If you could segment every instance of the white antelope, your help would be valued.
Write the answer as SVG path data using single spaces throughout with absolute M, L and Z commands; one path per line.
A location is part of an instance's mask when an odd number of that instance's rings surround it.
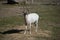
M 28 13 L 30 14 L 24 13 L 24 17 L 25 23 L 26 27 L 25 25 L 26 29 L 24 33 L 25 34 L 26 34 L 28 25 L 29 25 L 30 31 L 30 35 L 31 33 L 31 29 L 32 23 L 35 23 L 36 27 L 36 30 L 35 31 L 37 32 L 38 25 L 39 15 L 36 13 Z

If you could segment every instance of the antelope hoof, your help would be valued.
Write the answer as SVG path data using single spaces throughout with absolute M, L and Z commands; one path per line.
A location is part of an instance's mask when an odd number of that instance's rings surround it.
M 23 33 L 26 34 L 26 31 Z

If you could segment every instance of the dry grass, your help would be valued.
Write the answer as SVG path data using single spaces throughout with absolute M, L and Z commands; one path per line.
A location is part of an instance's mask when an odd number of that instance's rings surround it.
M 51 36 L 51 31 L 39 29 L 37 34 L 34 30 L 34 29 L 33 27 L 32 31 L 33 29 L 32 34 L 29 34 L 29 31 L 27 31 L 27 34 L 24 34 L 24 32 L 20 33 L 7 34 L 0 34 L 0 40 L 34 40 L 39 39 L 37 37 L 41 38 L 42 37 L 42 38 L 47 37 L 44 39 L 52 37 Z M 7 27 L 6 30 L 3 26 L 4 30 L 2 31 L 6 31 L 10 29 L 16 29 L 20 30 L 21 29 L 25 29 L 24 26 L 25 28 L 24 24 L 23 26 L 17 26 L 8 28 L 10 27 Z M 41 40 L 42 40 L 43 39 L 41 39 Z

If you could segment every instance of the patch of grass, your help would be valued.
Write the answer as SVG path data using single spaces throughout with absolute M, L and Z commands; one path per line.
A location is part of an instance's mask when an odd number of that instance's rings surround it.
M 53 28 L 53 40 L 59 40 L 60 38 L 60 27 L 57 26 Z
M 0 26 L 11 24 L 12 26 L 12 24 L 15 25 L 20 25 L 24 23 L 23 17 L 19 16 L 14 16 L 10 17 L 0 18 Z
M 45 37 L 36 37 L 36 40 L 51 40 L 51 38 Z

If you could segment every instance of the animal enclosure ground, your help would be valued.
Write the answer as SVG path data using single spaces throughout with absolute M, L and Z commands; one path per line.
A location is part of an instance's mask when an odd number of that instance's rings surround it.
M 33 25 L 32 30 L 32 34 L 30 35 L 28 30 L 26 35 L 22 34 L 25 32 L 23 31 L 22 33 L 18 33 L 8 34 L 0 34 L 0 40 L 59 40 L 60 38 L 60 6 L 56 5 L 26 5 L 30 8 L 27 8 L 31 11 L 29 12 L 37 12 L 39 15 L 40 16 L 39 23 L 38 33 L 35 32 L 35 28 Z M 18 15 L 16 14 L 20 14 L 23 12 L 21 11 L 25 9 L 19 7 L 24 7 L 21 5 L 22 6 L 18 5 L 20 6 L 16 5 L 9 5 L 5 4 L 4 6 L 4 4 L 0 4 L 0 33 L 6 31 L 14 29 L 19 29 L 17 30 L 23 29 L 24 31 L 25 28 L 23 17 L 23 15 Z M 26 7 L 26 6 L 25 5 L 25 7 Z M 20 9 L 19 10 L 19 8 L 20 8 Z

